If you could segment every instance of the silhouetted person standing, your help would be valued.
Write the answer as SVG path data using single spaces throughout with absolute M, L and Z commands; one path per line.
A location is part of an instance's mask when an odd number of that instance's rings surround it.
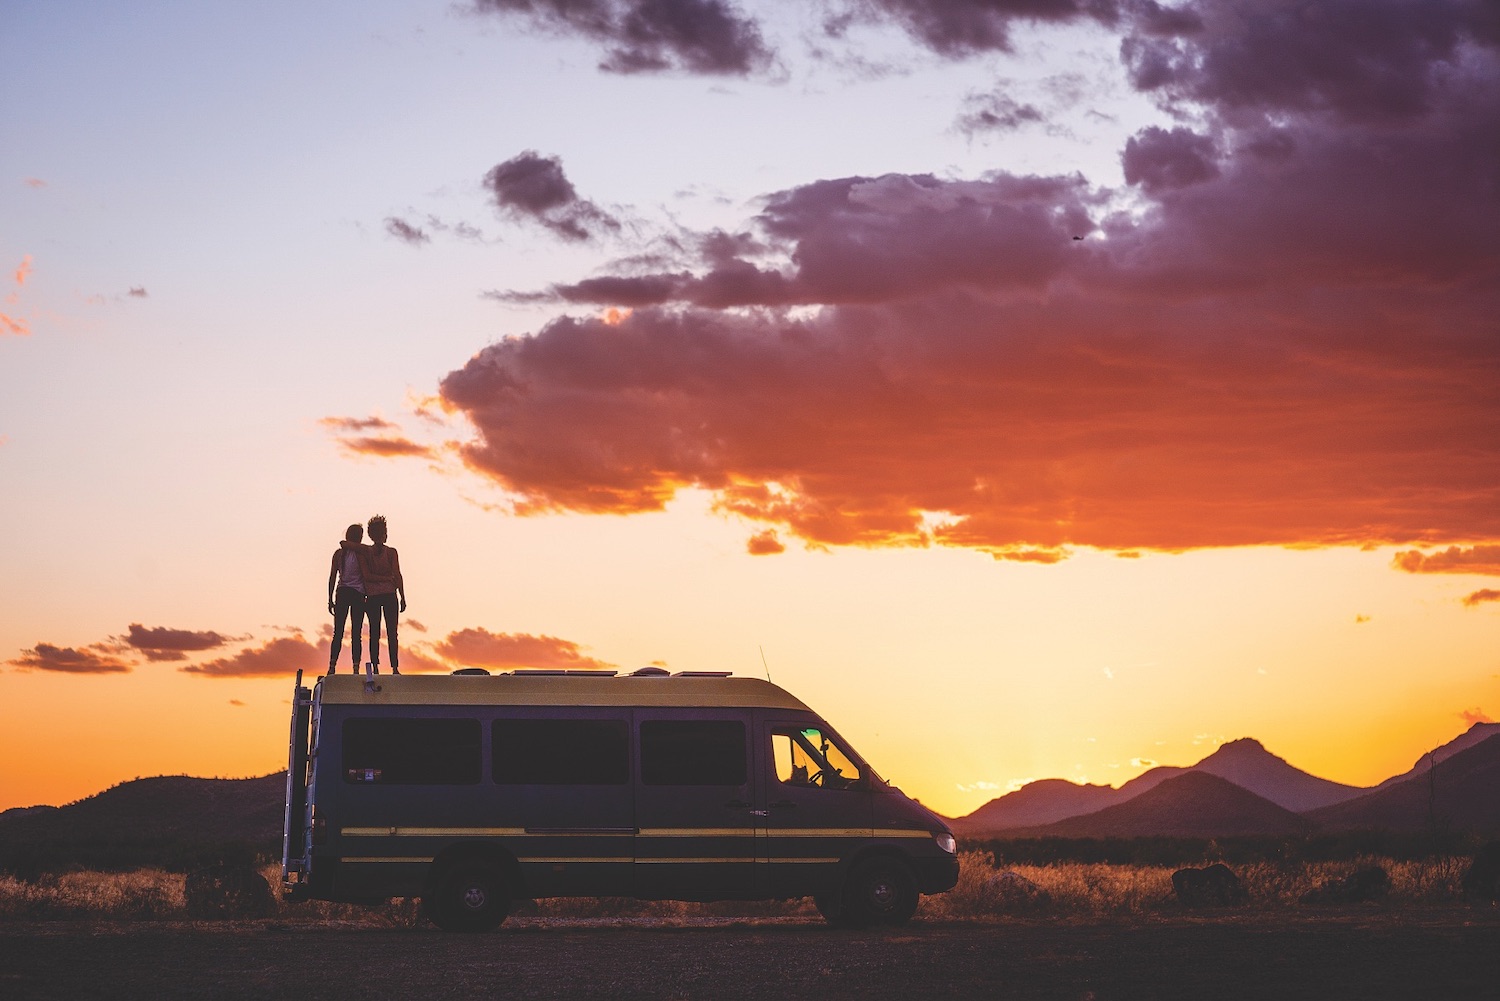
M 347 619 L 352 621 L 353 628 L 350 641 L 353 671 L 357 674 L 361 663 L 362 641 L 366 602 L 359 552 L 364 532 L 359 524 L 348 526 L 344 540 L 333 554 L 328 582 L 328 608 L 335 620 L 331 646 L 328 673 L 334 674 L 340 652 Z
M 399 675 L 398 644 L 398 615 L 406 610 L 406 600 L 398 553 L 395 549 L 387 546 L 387 525 L 385 517 L 377 514 L 367 522 L 367 531 L 372 544 L 359 549 L 362 576 L 366 595 L 365 611 L 368 618 L 371 661 L 374 672 L 378 672 L 382 615 L 387 630 L 391 672 Z

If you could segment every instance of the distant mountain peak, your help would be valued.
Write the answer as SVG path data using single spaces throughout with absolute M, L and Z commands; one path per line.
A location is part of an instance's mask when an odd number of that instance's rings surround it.
M 1215 754 L 1265 754 L 1269 753 L 1261 742 L 1251 737 L 1244 737 L 1221 744 Z

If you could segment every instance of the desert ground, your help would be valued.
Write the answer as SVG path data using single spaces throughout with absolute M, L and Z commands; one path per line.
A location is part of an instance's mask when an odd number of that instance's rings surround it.
M 1190 917 L 1055 921 L 1035 918 L 975 924 L 917 921 L 901 930 L 833 931 L 808 918 L 711 919 L 666 925 L 650 920 L 516 918 L 494 933 L 464 936 L 440 933 L 427 926 L 376 928 L 341 922 L 147 922 L 111 921 L 18 922 L 0 926 L 0 995 L 11 999 L 316 997 L 329 999 L 514 997 L 523 998 L 767 999 L 1028 998 L 1091 1001 L 1130 998 L 1173 999 L 1493 999 L 1500 980 L 1500 912 L 1450 909 L 1425 913 L 1376 910 L 1354 914 Z

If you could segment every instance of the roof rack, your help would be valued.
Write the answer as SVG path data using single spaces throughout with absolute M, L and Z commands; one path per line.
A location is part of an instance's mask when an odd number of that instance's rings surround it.
M 670 675 L 673 677 L 728 677 L 732 676 L 732 672 L 728 671 L 680 671 Z

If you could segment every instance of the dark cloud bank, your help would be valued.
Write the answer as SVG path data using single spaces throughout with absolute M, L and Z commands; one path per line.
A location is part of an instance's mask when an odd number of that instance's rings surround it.
M 819 180 L 770 195 L 745 232 L 693 234 L 671 267 L 628 268 L 512 298 L 634 310 L 621 324 L 564 316 L 530 336 L 491 344 L 442 381 L 441 396 L 475 426 L 464 460 L 520 497 L 520 509 L 622 512 L 657 509 L 685 486 L 713 489 L 721 506 L 818 544 L 958 544 L 1021 558 L 1044 558 L 1071 543 L 1127 550 L 1245 544 L 1470 543 L 1500 539 L 1500 87 L 1500 7 L 1461 0 L 1322 2 L 1203 0 L 1181 5 L 873 0 L 860 9 L 896 20 L 940 54 L 1005 48 L 1012 22 L 1087 20 L 1115 28 L 1131 83 L 1192 123 L 1143 129 L 1120 150 L 1128 190 L 1103 191 L 1083 177 L 890 175 Z M 494 169 L 488 182 L 498 206 L 580 240 L 601 229 L 555 162 L 529 152 Z M 597 8 L 610 26 L 642 4 L 486 4 L 566 19 Z M 922 514 L 938 510 L 959 520 L 936 530 Z
M 606 52 L 599 68 L 615 73 L 630 74 L 677 70 L 710 75 L 746 75 L 766 68 L 772 59 L 758 25 L 726 0 L 475 0 L 474 8 L 481 13 L 521 19 L 542 30 L 577 35 L 601 44 Z

